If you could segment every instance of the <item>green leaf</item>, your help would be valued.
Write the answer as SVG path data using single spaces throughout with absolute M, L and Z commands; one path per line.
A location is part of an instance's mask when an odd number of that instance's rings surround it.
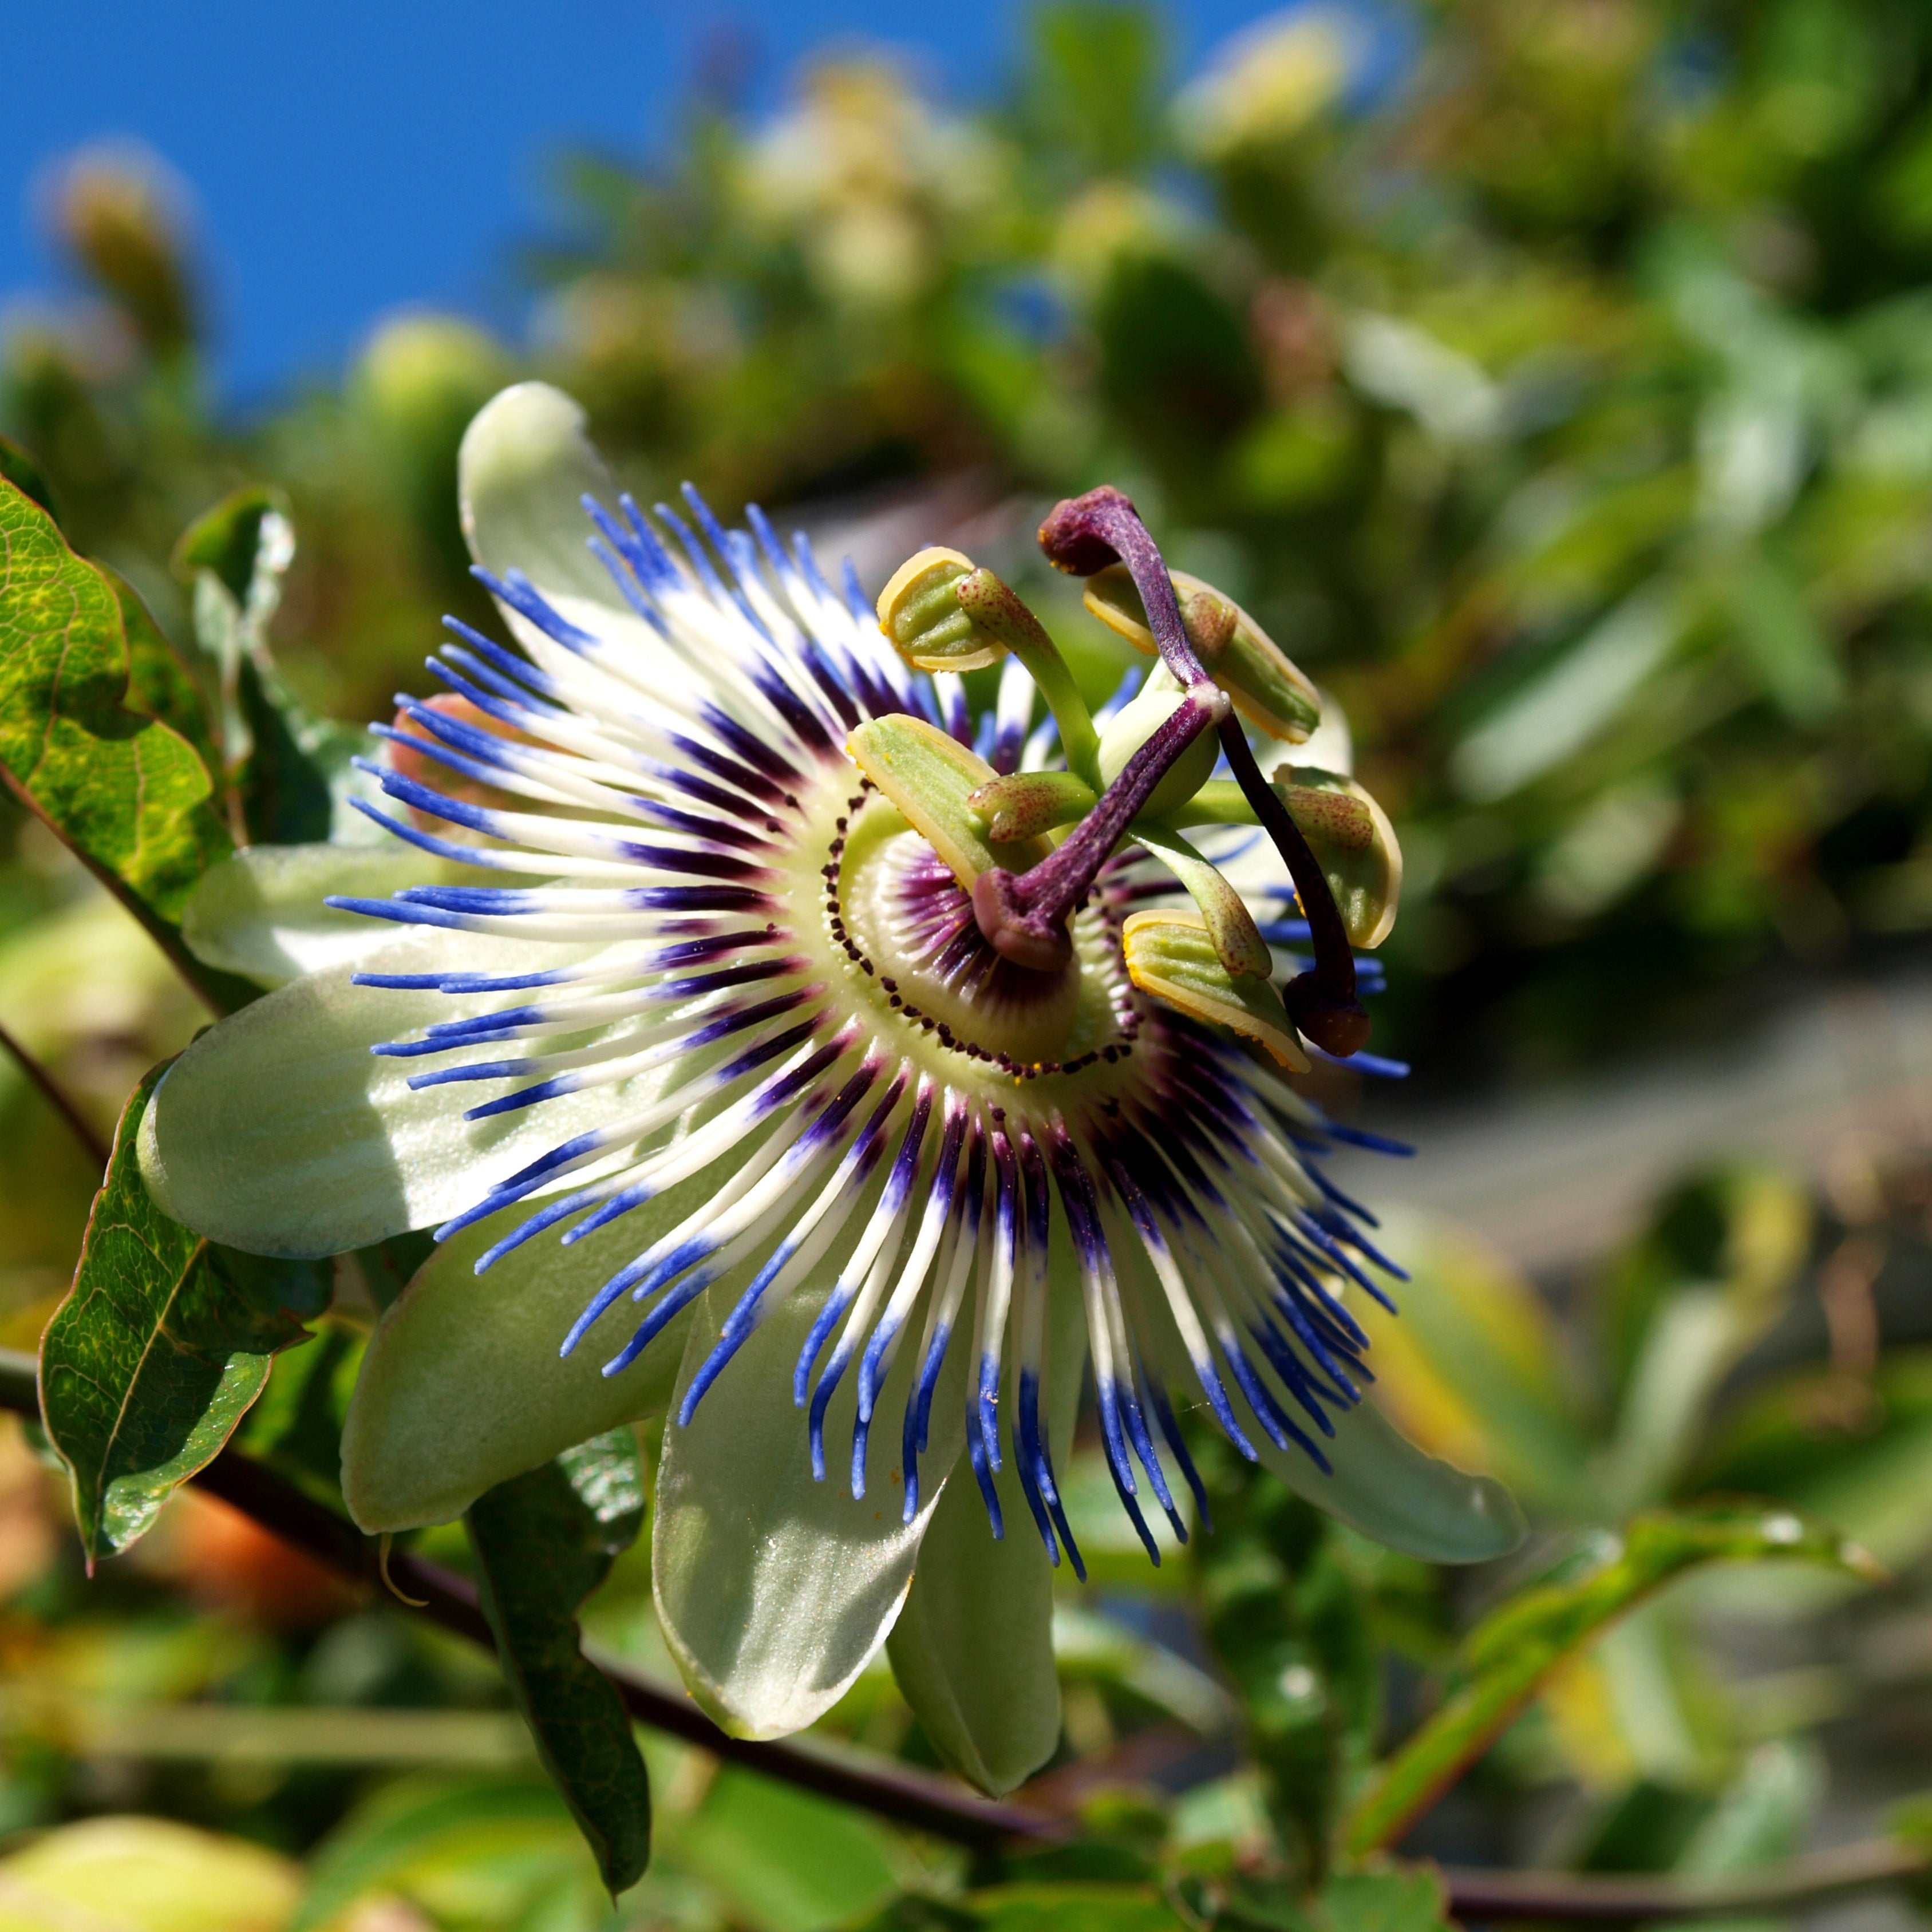
M 1331 1880 L 1321 1894 L 1320 1904 L 1330 1932 L 1434 1932 L 1448 1924 L 1446 1900 L 1439 1876 L 1430 1868 L 1408 1866 L 1390 1870 L 1342 1874 Z
M 1742 656 L 1764 691 L 1790 723 L 1801 727 L 1817 725 L 1837 709 L 1844 697 L 1844 677 L 1832 644 L 1810 608 L 1804 579 L 1784 560 L 1761 548 L 1738 559 L 1726 575 L 1730 613 Z
M 616 1430 L 567 1451 L 548 1464 L 491 1490 L 472 1504 L 466 1519 L 476 1559 L 480 1597 L 512 1693 L 532 1732 L 539 1756 L 577 1820 L 613 1898 L 637 1882 L 650 1860 L 650 1808 L 648 1776 L 620 1696 L 609 1679 L 582 1654 L 577 1610 L 604 1580 L 616 1556 L 634 1540 L 643 1520 L 645 1500 L 637 1444 L 628 1430 Z
M 295 550 L 286 502 L 278 490 L 254 485 L 235 492 L 192 524 L 178 543 L 172 561 L 176 574 L 193 586 L 196 636 L 215 673 L 220 698 L 222 755 L 240 824 L 252 843 L 295 844 L 326 840 L 365 845 L 381 838 L 380 830 L 348 802 L 355 796 L 374 802 L 380 790 L 352 768 L 355 757 L 374 755 L 381 747 L 368 731 L 316 718 L 299 704 L 280 677 L 268 648 L 268 628 L 280 602 L 282 581 Z
M 160 1818 L 123 1816 L 86 1819 L 36 1836 L 0 1861 L 0 1892 L 7 1900 L 0 1923 L 11 1932 L 255 1932 L 283 1924 L 299 1888 L 299 1869 L 293 1862 L 255 1844 Z
M 1186 1922 L 1150 1887 L 1076 1882 L 988 1888 L 969 1895 L 976 1924 L 983 1932 L 1181 1932 Z
M 340 1490 L 340 1438 L 344 1420 L 367 1343 L 367 1336 L 343 1322 L 325 1317 L 310 1344 L 274 1357 L 265 1390 L 246 1415 L 232 1439 L 241 1453 L 276 1470 L 340 1514 L 344 1510 Z
M 127 702 L 131 708 L 170 727 L 193 746 L 211 775 L 220 772 L 219 750 L 213 736 L 206 701 L 194 675 L 128 582 L 106 565 L 96 563 L 95 566 L 114 590 L 119 606 L 128 649 L 129 668 Z
M 1502 800 L 1575 755 L 1619 715 L 1678 642 L 1683 622 L 1669 590 L 1650 583 L 1640 587 L 1468 734 L 1448 760 L 1450 775 L 1466 796 L 1483 804 Z
M 1262 1775 L 1268 1807 L 1305 1882 L 1318 1880 L 1324 1868 L 1342 1791 L 1366 1764 L 1381 1708 L 1380 1680 L 1367 1606 L 1325 1518 L 1216 1437 L 1203 1439 L 1196 1463 L 1207 1486 L 1216 1530 L 1193 1544 L 1207 1636 L 1226 1672 L 1238 1689 L 1250 1751 Z
M 1737 1777 L 1697 1829 L 1674 1868 L 1681 1872 L 1712 1880 L 1748 1872 L 1795 1854 L 1801 1849 L 1818 1814 L 1826 1789 L 1825 1768 L 1816 1745 L 1810 1740 L 1778 1738 L 1761 1744 L 1746 1759 Z M 1732 1924 L 1766 1922 L 1739 1920 Z
M 10 482 L 58 523 L 58 514 L 50 484 L 38 462 L 27 450 L 9 437 L 0 434 L 0 479 Z
M 1652 1228 L 1622 1258 L 1611 1277 L 1610 1302 L 1618 1336 L 1633 1350 L 1612 1438 L 1601 1460 L 1604 1488 L 1618 1512 L 1666 1499 L 1706 1428 L 1713 1398 L 1733 1366 L 1780 1317 L 1811 1245 L 1812 1209 L 1807 1188 L 1788 1176 L 1742 1162 L 1693 1178 L 1666 1195 Z
M 131 911 L 190 980 L 221 1010 L 246 1003 L 254 989 L 196 962 L 182 942 L 178 925 L 188 897 L 203 872 L 231 849 L 231 841 L 208 804 L 214 787 L 199 755 L 173 728 L 128 710 L 131 655 L 120 596 L 101 572 L 70 550 L 47 513 L 9 482 L 0 482 L 0 762 L 14 787 Z
M 214 1458 L 262 1388 L 274 1352 L 306 1339 L 301 1322 L 323 1306 L 329 1290 L 328 1270 L 311 1265 L 272 1262 L 217 1247 L 160 1214 L 137 1172 L 135 1147 L 140 1121 L 164 1068 L 144 1077 L 122 1114 L 108 1172 L 93 1206 L 73 1288 L 50 1322 L 41 1346 L 40 1384 L 46 1428 L 70 1470 L 76 1519 L 89 1563 L 125 1548 L 146 1530 L 173 1489 Z
M 897 1882 L 890 1839 L 861 1812 L 727 1766 L 716 1777 L 695 1814 L 665 1829 L 665 1857 L 712 1886 L 741 1912 L 745 1922 L 770 1932 L 814 1932 L 878 1905 Z
M 1842 1401 L 1842 1385 L 1828 1367 L 1812 1368 L 1774 1382 L 1741 1404 L 1711 1453 L 1697 1464 L 1688 1481 L 1701 1491 L 1774 1496 L 1802 1511 L 1837 1525 L 1889 1569 L 1901 1570 L 1918 1563 L 1932 1544 L 1932 1522 L 1924 1500 L 1932 1491 L 1932 1351 L 1920 1348 L 1888 1349 L 1873 1382 L 1874 1426 L 1822 1433 L 1817 1420 L 1834 1397 Z
M 382 744 L 364 729 L 314 716 L 296 698 L 264 652 L 242 664 L 238 677 L 241 706 L 247 721 L 253 748 L 236 781 L 250 838 L 256 843 L 290 844 L 328 840 L 339 846 L 392 848 L 390 836 L 350 802 L 358 797 L 374 804 L 382 797 L 379 784 L 354 767 L 353 759 L 378 758 Z
M 416 1230 L 393 1236 L 353 1251 L 371 1298 L 380 1310 L 386 1311 L 399 1299 L 410 1281 L 437 1250 L 434 1234 L 426 1230 Z
M 1090 1881 L 1006 1884 L 977 1890 L 958 1900 L 941 1900 L 915 1894 L 905 1895 L 856 1929 L 856 1932 L 1181 1932 L 1190 1924 L 1150 1886 Z
M 203 571 L 212 574 L 238 605 L 245 602 L 258 585 L 262 525 L 271 516 L 286 516 L 287 505 L 280 493 L 266 486 L 253 484 L 233 492 L 191 524 L 178 541 L 171 561 L 176 574 L 191 584 Z
M 460 1868 L 484 1857 L 518 1848 L 552 1851 L 570 1832 L 567 1815 L 553 1790 L 541 1784 L 496 1783 L 425 1786 L 412 1783 L 386 1791 L 374 1804 L 353 1814 L 322 1845 L 310 1862 L 309 1886 L 285 1932 L 308 1932 L 334 1921 L 354 1902 L 371 1892 L 391 1889 L 423 1868 L 441 1865 Z
M 1634 1518 L 1621 1538 L 1613 1538 L 1555 1577 L 1521 1592 L 1478 1624 L 1465 1642 L 1460 1657 L 1467 1680 L 1399 1751 L 1354 1809 L 1345 1831 L 1348 1850 L 1360 1856 L 1392 1842 L 1502 1732 L 1556 1666 L 1598 1635 L 1607 1624 L 1675 1576 L 1710 1563 L 1789 1559 L 1822 1565 L 1874 1581 L 1880 1573 L 1866 1553 L 1837 1535 L 1786 1511 L 1728 1510 L 1697 1514 L 1654 1512 Z

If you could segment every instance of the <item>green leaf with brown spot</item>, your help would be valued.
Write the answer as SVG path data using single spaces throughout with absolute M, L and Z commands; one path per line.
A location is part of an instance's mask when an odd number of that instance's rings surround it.
M 331 1280 L 327 1264 L 270 1260 L 217 1246 L 164 1216 L 151 1199 L 138 1172 L 135 1147 L 140 1120 L 165 1067 L 145 1076 L 123 1112 L 106 1176 L 93 1205 L 73 1287 L 50 1322 L 41 1344 L 40 1390 L 46 1429 L 70 1472 L 76 1518 L 88 1563 L 124 1549 L 146 1531 L 172 1491 L 218 1454 L 265 1384 L 273 1354 L 307 1338 L 302 1323 L 326 1304 Z
M 49 514 L 11 483 L 0 479 L 0 765 L 14 788 L 123 902 L 189 978 L 224 1010 L 254 998 L 254 988 L 196 962 L 180 942 L 180 911 L 201 874 L 232 847 L 210 802 L 214 785 L 196 749 L 170 726 L 128 709 L 131 653 L 120 593 L 100 569 L 70 550 Z
M 128 649 L 129 676 L 125 700 L 130 708 L 170 728 L 194 748 L 211 776 L 220 771 L 220 762 L 206 696 L 195 676 L 130 584 L 108 566 L 94 565 L 113 590 L 119 607 Z

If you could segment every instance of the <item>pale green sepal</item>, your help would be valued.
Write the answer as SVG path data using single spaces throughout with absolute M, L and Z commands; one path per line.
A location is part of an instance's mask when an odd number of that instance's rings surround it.
M 994 1541 L 978 1485 L 964 1474 L 946 1486 L 920 1549 L 912 1588 L 886 1643 L 895 1678 L 933 1748 L 950 1767 L 988 1796 L 1005 1796 L 1047 1762 L 1058 1746 L 1061 1724 L 1060 1696 L 1052 1640 L 1052 1568 L 1009 1460 L 997 1482 L 1006 1533 Z
M 996 845 L 986 836 L 980 815 L 968 800 L 998 774 L 973 752 L 932 724 L 906 714 L 893 713 L 868 720 L 850 733 L 846 753 L 922 836 L 968 890 L 982 873 L 998 866 L 1022 872 L 1048 855 L 1051 846 L 1038 837 Z
M 182 921 L 184 941 L 202 963 L 241 975 L 271 989 L 312 971 L 361 959 L 394 940 L 395 928 L 388 922 L 328 908 L 327 896 L 382 898 L 416 884 L 479 882 L 491 875 L 426 854 L 398 842 L 370 848 L 326 843 L 252 846 L 218 863 L 202 877 L 185 904 Z
M 500 574 L 512 566 L 521 570 L 540 588 L 617 604 L 620 593 L 586 544 L 592 530 L 580 500 L 587 493 L 613 504 L 616 496 L 609 470 L 585 433 L 586 412 L 574 399 L 551 385 L 530 380 L 501 391 L 477 413 L 464 436 L 458 458 L 461 522 L 471 552 L 478 562 Z
M 900 1424 L 919 1350 L 906 1345 L 880 1391 L 868 1450 L 866 1496 L 854 1500 L 848 1483 L 856 1372 L 849 1370 L 826 1418 L 826 1480 L 812 1478 L 804 1414 L 792 1403 L 792 1374 L 802 1342 L 836 1273 L 830 1259 L 746 1342 L 702 1400 L 688 1428 L 676 1422 L 676 1406 L 716 1341 L 736 1293 L 731 1283 L 716 1284 L 698 1306 L 664 1434 L 656 1499 L 652 1556 L 656 1602 L 664 1636 L 692 1696 L 731 1735 L 758 1738 L 787 1735 L 810 1724 L 838 1700 L 878 1648 L 903 1606 L 923 1534 L 963 1442 L 964 1338 L 956 1337 L 934 1395 L 928 1451 L 920 1458 L 921 1508 L 913 1524 L 903 1523 Z
M 662 1413 L 668 1405 L 684 1346 L 688 1316 L 676 1318 L 628 1370 L 612 1378 L 601 1373 L 637 1312 L 626 1300 L 567 1358 L 558 1350 L 572 1324 L 610 1276 L 682 1218 L 723 1178 L 716 1168 L 686 1182 L 568 1248 L 551 1229 L 502 1257 L 479 1276 L 473 1264 L 530 1211 L 514 1207 L 456 1235 L 436 1250 L 382 1317 L 366 1352 L 343 1430 L 342 1492 L 352 1516 L 370 1534 L 454 1520 L 482 1492 L 589 1438 L 632 1420 Z
M 513 568 L 521 571 L 566 620 L 621 649 L 632 671 L 647 677 L 655 670 L 687 686 L 690 671 L 656 630 L 636 615 L 587 544 L 595 530 L 580 501 L 588 494 L 614 511 L 617 494 L 608 468 L 586 434 L 586 412 L 572 398 L 550 384 L 530 380 L 505 388 L 480 410 L 464 434 L 458 458 L 460 514 L 464 534 L 476 561 L 500 577 Z M 581 663 L 525 617 L 499 601 L 497 608 L 514 634 L 538 664 L 553 670 L 580 674 Z
M 1528 1532 L 1525 1519 L 1510 1491 L 1492 1478 L 1468 1474 L 1417 1448 L 1396 1430 L 1367 1394 L 1352 1409 L 1324 1403 L 1335 1428 L 1332 1438 L 1313 1430 L 1292 1400 L 1276 1393 L 1283 1408 L 1317 1442 L 1331 1468 L 1327 1474 L 1300 1448 L 1276 1447 L 1233 1382 L 1224 1372 L 1222 1380 L 1234 1415 L 1264 1467 L 1316 1507 L 1377 1543 L 1427 1562 L 1465 1564 L 1493 1560 L 1518 1547 Z M 1166 1365 L 1170 1388 L 1205 1406 L 1204 1394 L 1165 1305 L 1151 1299 L 1145 1305 L 1156 1359 Z
M 406 1082 L 423 1061 L 372 1054 L 374 1044 L 412 1036 L 428 1024 L 488 1010 L 490 999 L 361 988 L 350 983 L 357 970 L 399 974 L 478 970 L 510 975 L 594 958 L 602 949 L 428 930 L 398 939 L 357 962 L 310 974 L 266 995 L 200 1036 L 171 1067 L 144 1117 L 140 1148 L 142 1174 L 163 1210 L 201 1234 L 246 1252 L 295 1257 L 324 1257 L 442 1221 L 477 1202 L 492 1186 L 580 1130 L 643 1107 L 667 1076 L 663 1069 L 616 1087 L 596 1088 L 473 1123 L 462 1119 L 464 1108 L 505 1089 L 493 1081 L 411 1090 Z
M 1462 1564 L 1493 1560 L 1516 1548 L 1528 1532 L 1524 1516 L 1509 1490 L 1491 1478 L 1466 1474 L 1410 1444 L 1367 1396 L 1352 1410 L 1330 1410 L 1336 1436 L 1317 1438 L 1334 1472 L 1325 1475 L 1302 1451 L 1276 1449 L 1234 1394 L 1232 1395 L 1263 1464 L 1307 1501 L 1378 1543 L 1430 1562 Z

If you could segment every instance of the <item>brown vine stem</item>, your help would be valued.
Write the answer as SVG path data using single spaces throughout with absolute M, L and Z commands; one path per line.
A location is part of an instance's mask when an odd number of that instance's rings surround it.
M 1735 1915 L 1790 1907 L 1846 1892 L 1906 1882 L 1932 1873 L 1932 1855 L 1900 1841 L 1871 1840 L 1808 1855 L 1735 1878 L 1703 1882 L 1664 1875 L 1594 1875 L 1550 1871 L 1444 1868 L 1442 1873 L 1450 1915 L 1459 1919 L 1616 1922 Z M 746 1769 L 956 1843 L 988 1849 L 1016 1838 L 1039 1843 L 1071 1835 L 1069 1820 L 1031 1806 L 982 1801 L 946 1780 L 904 1766 L 797 1742 L 752 1742 L 724 1735 L 685 1696 L 608 1658 L 597 1658 L 635 1720 Z M 229 1448 L 191 1479 L 197 1485 L 313 1559 L 374 1594 L 382 1589 L 380 1545 L 268 1468 Z M 412 1553 L 391 1551 L 389 1577 L 422 1606 L 416 1613 L 488 1648 L 493 1642 L 469 1580 Z M 0 1409 L 38 1419 L 37 1365 L 32 1355 L 0 1348 Z
M 0 1047 L 12 1057 L 32 1084 L 60 1115 L 96 1166 L 104 1172 L 109 1164 L 110 1150 L 74 1101 L 45 1066 L 3 1024 L 0 1024 Z
M 616 1687 L 634 1719 L 752 1772 L 870 1811 L 903 1826 L 974 1846 L 990 1846 L 1016 1836 L 1037 1840 L 1066 1835 L 1066 1822 L 1030 1808 L 982 1801 L 948 1780 L 905 1766 L 797 1742 L 754 1742 L 728 1736 L 683 1694 L 605 1658 L 594 1659 Z M 382 1576 L 381 1546 L 267 1467 L 229 1448 L 194 1477 L 194 1483 L 327 1568 L 393 1603 Z M 460 1575 L 404 1551 L 390 1552 L 388 1580 L 422 1607 L 413 1612 L 487 1647 L 494 1646 L 472 1584 Z M 38 1419 L 38 1364 L 31 1354 L 0 1348 L 0 1408 Z
M 1666 1875 L 1574 1874 L 1541 1870 L 1445 1869 L 1442 1874 L 1452 1914 L 1458 1918 L 1619 1922 L 1774 1912 L 1852 1892 L 1910 1882 L 1932 1872 L 1932 1856 L 1901 1840 L 1871 1840 L 1808 1854 L 1733 1877 L 1702 1882 Z

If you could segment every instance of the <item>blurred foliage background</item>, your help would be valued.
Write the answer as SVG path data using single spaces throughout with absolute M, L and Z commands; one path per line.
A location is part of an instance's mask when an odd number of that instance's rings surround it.
M 191 520 L 244 484 L 284 493 L 298 544 L 274 632 L 279 663 L 314 711 L 384 716 L 448 611 L 488 624 L 456 523 L 453 458 L 470 415 L 506 380 L 539 374 L 580 396 L 622 476 L 646 501 L 693 478 L 722 514 L 758 500 L 854 554 L 871 586 L 920 542 L 956 541 L 1018 580 L 1082 662 L 1077 602 L 1027 559 L 1040 508 L 1103 479 L 1126 488 L 1176 563 L 1236 596 L 1346 707 L 1362 774 L 1400 830 L 1408 872 L 1377 1035 L 1445 1103 L 1689 1049 L 1823 982 L 1924 974 L 1932 902 L 1932 15 L 1910 0 L 1489 0 L 1301 7 L 1179 76 L 1152 12 L 1064 0 L 1032 13 L 998 98 L 974 106 L 928 98 L 886 52 L 826 59 L 762 122 L 700 88 L 662 164 L 564 157 L 553 230 L 520 264 L 536 298 L 526 340 L 428 312 L 383 322 L 343 378 L 236 421 L 210 394 L 203 272 L 164 185 L 111 154 L 76 157 L 52 204 L 83 299 L 16 319 L 0 347 L 0 427 L 40 466 L 73 546 L 125 574 L 177 639 L 191 634 L 173 548 Z M 1154 1575 L 1093 1516 L 1101 1587 L 1064 1606 L 1066 1742 L 1041 1792 L 1086 1814 L 1121 1859 L 1263 1842 L 1294 1813 L 1263 1707 L 1301 1658 L 1354 1714 L 1322 1720 L 1337 1750 L 1413 1726 L 1456 1632 L 1509 1584 L 1637 1508 L 1740 1490 L 1811 1509 L 1870 1546 L 1903 1580 L 1884 1594 L 1760 1570 L 1705 1578 L 1642 1610 L 1570 1665 L 1413 1841 L 1445 1858 L 1718 1872 L 1867 1827 L 1887 1798 L 1932 1780 L 1932 1154 L 1910 1136 L 1832 1144 L 1792 1174 L 1708 1148 L 1618 1247 L 1523 1280 L 1474 1228 L 1405 1227 L 1421 1277 L 1377 1340 L 1388 1401 L 1418 1437 L 1517 1485 L 1540 1535 L 1508 1578 L 1448 1576 L 1385 1556 L 1226 1473 L 1229 1535 Z M 86 1581 L 47 1473 L 18 1436 L 0 1458 L 0 1831 L 140 1810 L 222 1832 L 259 1925 L 318 1925 L 577 1928 L 608 1917 L 565 1813 L 540 1783 L 488 1664 L 380 1605 L 351 1603 L 218 1505 L 184 1496 L 149 1544 Z M 621 1922 L 805 1930 L 965 1876 L 958 1858 L 656 1743 L 662 1857 Z M 0 1018 L 107 1129 L 136 1077 L 205 1019 L 160 956 L 31 819 L 0 806 Z M 56 1115 L 0 1060 L 0 1342 L 31 1348 L 70 1269 L 97 1175 Z M 831 1728 L 916 1759 L 923 1749 L 883 1669 L 841 1706 Z M 634 1562 L 593 1606 L 592 1635 L 646 1662 L 657 1640 Z M 1225 1605 L 1242 1562 L 1296 1582 L 1265 1641 Z M 1316 1596 L 1332 1586 L 1373 1640 L 1364 1661 L 1324 1652 Z M 292 1364 L 346 1382 L 359 1342 L 352 1312 Z M 155 1840 L 129 1858 L 214 1857 L 211 1840 Z M 58 1864 L 59 1834 L 14 1856 Z

